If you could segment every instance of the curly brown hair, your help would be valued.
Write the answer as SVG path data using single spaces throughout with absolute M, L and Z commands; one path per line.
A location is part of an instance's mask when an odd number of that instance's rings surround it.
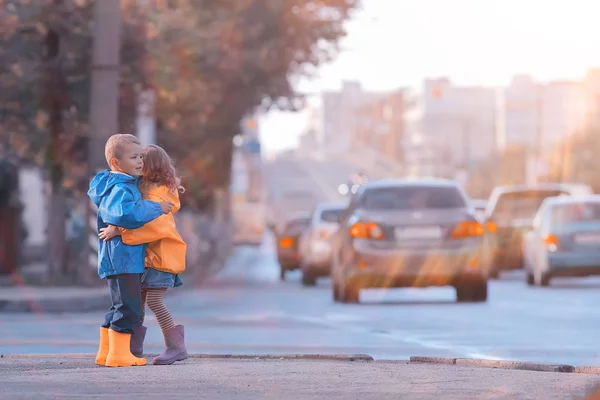
M 164 149 L 159 146 L 151 144 L 144 149 L 144 154 L 143 159 L 144 163 L 141 180 L 141 186 L 146 189 L 152 186 L 167 186 L 173 191 L 185 192 L 185 188 L 181 185 L 181 181 L 178 175 L 173 161 Z

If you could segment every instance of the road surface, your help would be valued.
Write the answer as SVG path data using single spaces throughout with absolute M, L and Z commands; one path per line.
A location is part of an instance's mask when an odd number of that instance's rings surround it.
M 367 353 L 378 359 L 405 359 L 412 355 L 426 355 L 540 361 L 578 365 L 600 365 L 598 338 L 600 330 L 600 279 L 554 279 L 550 288 L 529 288 L 520 272 L 504 275 L 500 281 L 491 281 L 489 300 L 482 304 L 457 304 L 452 288 L 373 290 L 361 292 L 361 305 L 335 304 L 332 299 L 329 279 L 320 280 L 316 287 L 301 287 L 299 273 L 289 273 L 286 281 L 280 282 L 272 237 L 268 236 L 261 247 L 238 247 L 228 262 L 226 268 L 201 287 L 189 290 L 173 289 L 180 293 L 166 300 L 177 322 L 185 325 L 189 352 L 198 353 Z M 3 314 L 0 323 L 0 354 L 35 353 L 91 353 L 96 350 L 98 326 L 103 319 L 103 312 L 81 314 Z M 288 185 L 297 184 L 285 179 L 290 170 L 303 177 L 302 185 L 312 185 L 323 199 L 334 199 L 336 186 L 353 168 L 339 163 L 312 163 L 307 161 L 288 160 L 266 167 L 270 181 Z M 147 352 L 162 351 L 162 336 L 152 314 L 148 311 Z

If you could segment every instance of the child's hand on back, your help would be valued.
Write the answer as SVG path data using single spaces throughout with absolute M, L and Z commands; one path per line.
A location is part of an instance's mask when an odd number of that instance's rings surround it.
M 164 214 L 166 214 L 170 213 L 172 208 L 174 205 L 174 203 L 165 201 L 159 203 L 161 207 Z
M 100 229 L 99 238 L 105 241 L 105 242 L 111 239 L 116 236 L 120 235 L 120 231 L 119 231 L 118 227 L 117 227 L 113 225 L 109 225 L 105 228 Z

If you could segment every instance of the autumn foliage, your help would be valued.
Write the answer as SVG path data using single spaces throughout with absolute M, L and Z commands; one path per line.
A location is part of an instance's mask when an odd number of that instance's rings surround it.
M 157 95 L 158 140 L 177 161 L 192 197 L 212 188 L 227 185 L 233 137 L 239 133 L 240 119 L 260 108 L 296 109 L 302 106 L 302 98 L 294 92 L 290 79 L 314 73 L 317 67 L 335 56 L 339 39 L 345 34 L 344 24 L 357 5 L 358 0 L 154 0 L 147 2 L 122 0 L 120 129 L 124 132 L 135 132 L 136 95 L 142 88 L 153 87 Z M 0 0 L 0 141 L 22 158 L 42 165 L 59 160 L 65 172 L 64 182 L 85 182 L 82 165 L 86 158 L 89 112 L 93 11 L 93 0 Z M 62 124 L 59 137 L 49 137 L 48 101 L 60 100 Z M 58 57 L 49 59 L 48 31 L 59 37 Z M 61 93 L 60 98 L 49 97 L 49 93 Z
M 472 197 L 484 199 L 488 198 L 495 186 L 498 186 L 526 183 L 526 169 L 528 154 L 527 147 L 516 145 L 507 148 L 490 157 L 474 169 L 467 184 L 467 190 Z

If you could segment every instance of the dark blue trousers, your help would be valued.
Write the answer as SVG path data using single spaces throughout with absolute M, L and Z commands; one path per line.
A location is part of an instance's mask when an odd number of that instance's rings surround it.
M 133 334 L 135 328 L 140 322 L 142 304 L 141 285 L 141 278 L 142 274 L 120 274 L 107 278 L 112 304 L 111 308 L 105 317 L 105 321 L 102 326 L 121 333 Z

